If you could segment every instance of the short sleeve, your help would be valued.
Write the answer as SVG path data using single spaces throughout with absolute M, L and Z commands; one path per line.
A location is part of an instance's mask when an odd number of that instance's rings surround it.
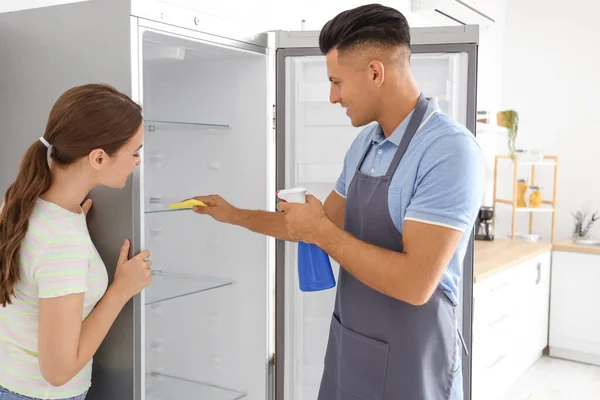
M 406 212 L 405 219 L 428 223 L 447 227 L 464 232 L 472 226 L 482 201 L 485 188 L 485 163 L 483 154 L 480 148 L 473 138 L 467 135 L 456 134 L 444 136 L 431 145 L 425 153 L 419 166 L 412 198 Z
M 334 189 L 341 197 L 346 198 L 347 194 L 347 188 L 346 179 L 347 179 L 346 175 L 347 167 L 348 153 L 346 153 L 344 160 L 342 172 L 341 172 Z
M 85 237 L 64 235 L 51 239 L 37 255 L 32 265 L 32 276 L 38 287 L 38 298 L 53 298 L 75 293 L 82 293 L 87 291 L 87 281 L 91 257 L 90 246 L 91 240 Z

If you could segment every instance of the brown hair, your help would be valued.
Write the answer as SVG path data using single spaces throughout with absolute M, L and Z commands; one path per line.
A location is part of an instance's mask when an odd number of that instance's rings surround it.
M 4 198 L 4 205 L 0 212 L 0 305 L 11 304 L 15 284 L 19 281 L 19 251 L 21 243 L 27 233 L 29 219 L 39 196 L 46 192 L 51 186 L 51 178 L 48 155 L 53 163 L 60 166 L 67 166 L 86 156 L 94 149 L 103 149 L 110 157 L 114 154 L 134 136 L 142 122 L 141 108 L 126 95 L 107 85 L 91 84 L 72 88 L 61 95 L 51 110 L 43 138 L 52 146 L 50 152 L 42 141 L 38 140 L 29 147 L 22 160 L 16 179 L 6 192 Z

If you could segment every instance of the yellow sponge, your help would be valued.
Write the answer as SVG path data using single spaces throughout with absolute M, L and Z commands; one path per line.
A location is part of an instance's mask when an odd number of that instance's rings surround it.
M 207 207 L 207 206 L 204 202 L 197 200 L 193 199 L 189 199 L 178 203 L 170 204 L 169 207 L 171 209 L 191 209 L 196 206 Z

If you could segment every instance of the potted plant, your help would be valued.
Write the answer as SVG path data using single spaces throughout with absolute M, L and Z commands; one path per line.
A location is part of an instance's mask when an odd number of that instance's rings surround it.
M 514 110 L 505 110 L 497 113 L 497 122 L 498 126 L 502 126 L 508 128 L 508 146 L 511 159 L 514 159 L 515 151 L 515 143 L 518 130 L 518 126 L 519 120 L 518 113 Z
M 575 225 L 573 234 L 573 238 L 578 239 L 583 239 L 588 238 L 591 228 L 595 221 L 597 221 L 600 217 L 598 217 L 596 212 L 592 215 L 586 223 L 588 215 L 585 211 L 577 211 L 576 213 L 572 214 L 575 220 Z

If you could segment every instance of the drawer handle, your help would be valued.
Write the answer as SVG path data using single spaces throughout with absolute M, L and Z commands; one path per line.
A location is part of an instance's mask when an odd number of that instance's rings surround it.
M 503 354 L 497 359 L 489 365 L 488 364 L 487 369 L 491 369 L 492 368 L 496 365 L 506 357 L 506 354 Z
M 490 327 L 500 322 L 505 319 L 509 316 L 508 312 L 507 314 L 505 314 L 496 320 L 488 324 L 488 327 Z
M 538 285 L 541 281 L 541 264 L 539 261 L 537 264 L 537 272 L 536 285 Z

